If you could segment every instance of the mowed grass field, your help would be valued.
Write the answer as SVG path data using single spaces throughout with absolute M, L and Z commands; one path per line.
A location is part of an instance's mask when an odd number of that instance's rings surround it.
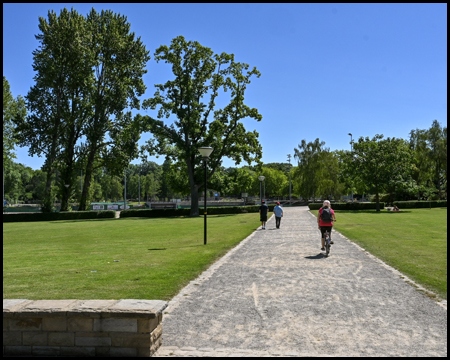
M 422 286 L 434 292 L 443 299 L 447 299 L 447 208 L 434 208 L 430 209 L 406 209 L 399 212 L 390 212 L 383 210 L 378 213 L 374 211 L 335 211 L 337 221 L 333 224 L 335 229 L 389 265 L 395 268 Z M 317 216 L 318 212 L 312 211 Z
M 260 224 L 258 214 L 208 216 L 208 245 L 203 245 L 203 218 L 136 218 L 18 223 L 3 223 L 3 298 L 50 299 L 121 299 L 125 298 L 169 300 L 210 265 L 254 231 Z M 370 252 L 426 288 L 435 292 L 443 299 L 447 299 L 447 208 L 442 208 L 404 210 L 398 213 L 367 211 L 336 211 L 335 229 Z
M 136 218 L 7 223 L 3 223 L 3 298 L 48 299 L 150 299 L 169 300 L 211 264 L 249 235 L 260 225 L 258 214 L 218 215 L 208 216 L 208 243 L 204 246 L 204 217 L 192 218 Z

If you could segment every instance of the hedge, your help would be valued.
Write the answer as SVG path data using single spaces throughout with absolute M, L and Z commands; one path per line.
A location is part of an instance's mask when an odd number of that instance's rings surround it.
M 42 221 L 69 220 L 84 219 L 115 218 L 115 210 L 104 210 L 102 211 L 73 211 L 69 212 L 35 213 L 27 213 L 13 214 L 3 213 L 3 222 L 19 222 Z
M 333 210 L 361 210 L 376 209 L 376 202 L 365 203 L 352 202 L 348 202 L 350 203 L 332 203 L 331 206 Z M 310 210 L 318 210 L 322 207 L 323 203 L 311 203 L 308 205 Z M 385 205 L 385 203 L 384 202 L 380 202 L 380 209 L 384 209 Z
M 185 208 L 183 209 L 132 209 L 124 210 L 120 212 L 120 217 L 162 217 L 185 216 L 190 216 L 190 208 Z M 207 208 L 207 215 L 230 214 L 236 214 L 248 212 L 249 213 L 255 213 L 259 212 L 259 206 L 240 206 L 242 207 L 234 206 L 229 206 L 225 207 L 213 207 Z M 199 212 L 201 217 L 203 214 L 203 207 L 199 207 Z M 275 205 L 269 205 L 269 212 L 272 211 Z
M 394 201 L 393 204 L 397 206 L 399 209 L 422 208 L 428 208 L 433 207 L 431 208 L 442 207 L 447 207 L 447 200 L 441 200 L 437 201 Z

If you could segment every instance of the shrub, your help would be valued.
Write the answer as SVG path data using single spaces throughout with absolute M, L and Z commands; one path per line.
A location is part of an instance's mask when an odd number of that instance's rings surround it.
M 3 222 L 18 222 L 41 221 L 70 220 L 83 219 L 115 218 L 115 211 L 111 210 L 104 211 L 88 211 L 72 212 L 74 211 L 66 212 L 38 213 L 31 213 L 9 214 L 3 214 Z
M 376 209 L 376 204 L 375 202 L 367 203 L 349 202 L 351 203 L 333 203 L 331 206 L 333 210 L 361 210 Z M 317 210 L 321 208 L 322 207 L 322 203 L 311 203 L 308 205 L 310 210 Z M 384 202 L 380 202 L 380 209 L 384 209 L 385 204 Z
M 190 211 L 189 207 L 184 209 L 130 209 L 121 211 L 120 217 L 162 217 L 185 216 L 190 216 Z M 207 215 L 232 214 L 236 214 L 245 212 L 252 213 L 259 213 L 259 206 L 245 206 L 237 207 L 228 206 L 226 207 L 207 207 Z M 199 209 L 200 216 L 204 215 L 203 214 L 203 209 L 201 206 Z M 274 205 L 269 205 L 269 212 L 273 211 Z
M 428 208 L 433 207 L 431 208 L 440 207 L 447 207 L 447 200 L 441 200 L 437 201 L 394 201 L 393 205 L 396 205 L 399 209 L 422 208 Z

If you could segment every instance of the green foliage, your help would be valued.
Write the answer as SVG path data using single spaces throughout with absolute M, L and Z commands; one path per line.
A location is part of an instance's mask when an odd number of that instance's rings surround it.
M 251 109 L 244 104 L 244 93 L 253 75 L 259 77 L 260 73 L 254 68 L 248 72 L 249 64 L 235 62 L 233 54 L 214 54 L 211 49 L 203 46 L 197 42 L 187 41 L 182 35 L 173 39 L 170 46 L 160 46 L 155 53 L 156 62 L 162 61 L 171 64 L 175 79 L 162 84 L 155 85 L 157 89 L 153 98 L 143 101 L 143 107 L 155 110 L 159 107 L 157 120 L 149 116 L 140 117 L 140 121 L 146 124 L 153 137 L 149 140 L 144 148 L 151 155 L 166 155 L 172 160 L 183 164 L 177 164 L 177 168 L 184 172 L 184 177 L 188 179 L 192 202 L 191 215 L 198 216 L 198 189 L 204 186 L 204 171 L 201 165 L 202 159 L 198 152 L 198 147 L 209 146 L 214 149 L 208 161 L 208 178 L 212 177 L 221 164 L 224 156 L 232 159 L 238 164 L 243 160 L 250 164 L 253 160 L 258 162 L 262 155 L 257 132 L 247 132 L 240 121 L 245 118 L 252 118 L 259 121 L 263 118 L 255 108 Z M 221 109 L 216 109 L 215 102 L 221 90 L 230 92 L 229 104 Z M 173 115 L 175 119 L 172 125 L 166 125 L 162 119 L 166 119 Z M 203 102 L 204 97 L 210 99 Z
M 111 218 L 115 218 L 115 211 L 111 210 L 106 210 L 104 211 L 91 211 L 69 212 L 55 212 L 31 213 L 9 214 L 3 214 L 3 222 L 21 222 L 44 221 L 69 220 L 84 219 L 92 219 Z
M 259 196 L 259 192 L 260 182 L 258 176 L 262 175 L 265 177 L 263 183 L 263 194 L 265 190 L 265 196 L 266 198 L 278 196 L 284 196 L 288 195 L 288 190 L 289 182 L 288 178 L 282 171 L 267 167 L 263 166 L 261 172 L 254 174 L 253 183 L 254 184 L 253 188 L 254 193 L 256 192 Z
M 129 209 L 121 211 L 120 217 L 150 217 L 154 218 L 159 217 L 190 216 L 190 211 L 189 207 L 184 209 Z M 255 213 L 259 212 L 259 206 L 253 206 L 233 207 L 227 206 L 229 207 L 208 207 L 207 210 L 208 215 L 228 214 L 251 213 Z M 273 211 L 274 205 L 269 205 L 269 211 Z M 202 216 L 204 212 L 200 211 L 200 216 Z
M 377 204 L 379 200 L 379 194 L 385 191 L 391 187 L 402 182 L 408 182 L 412 173 L 412 153 L 403 139 L 389 138 L 383 140 L 383 135 L 377 135 L 372 139 L 360 137 L 353 147 L 352 158 L 349 166 L 350 174 L 357 176 L 364 182 L 369 193 L 375 193 Z
M 446 193 L 447 185 L 447 127 L 442 127 L 438 121 L 434 120 L 429 130 L 422 129 L 422 130 L 417 129 L 410 132 L 409 146 L 413 150 L 414 156 L 413 178 L 417 186 L 416 191 L 418 199 L 424 196 L 430 196 L 430 189 L 434 189 L 435 193 L 439 199 Z
M 442 200 L 438 201 L 394 201 L 393 204 L 395 205 L 400 209 L 424 208 L 426 208 L 447 207 L 447 200 Z
M 15 154 L 13 152 L 16 141 L 14 137 L 14 127 L 13 120 L 17 117 L 26 117 L 26 109 L 25 100 L 19 95 L 15 100 L 10 90 L 10 86 L 4 75 L 3 78 L 3 165 L 4 167 L 8 165 L 12 158 L 15 158 Z
M 369 203 L 365 203 L 350 202 L 346 203 L 332 203 L 330 207 L 334 210 L 366 210 L 377 209 L 378 204 L 374 202 Z M 311 203 L 309 204 L 308 205 L 310 210 L 317 210 L 321 208 L 323 204 L 321 203 Z M 381 201 L 379 205 L 381 209 L 384 209 L 385 204 Z
M 45 195 L 49 196 L 51 183 L 56 172 L 63 209 L 67 209 L 69 199 L 74 195 L 75 170 L 84 167 L 83 189 L 80 195 L 80 209 L 84 209 L 92 199 L 101 197 L 100 189 L 91 186 L 96 167 L 105 167 L 114 175 L 118 175 L 137 154 L 141 124 L 133 119 L 130 111 L 124 112 L 126 108 L 139 108 L 138 96 L 142 95 L 146 88 L 142 79 L 149 56 L 140 39 L 130 32 L 130 26 L 125 17 L 108 10 L 97 13 L 93 8 L 86 18 L 72 10 L 62 9 L 59 15 L 52 11 L 48 12 L 48 19 L 39 18 L 39 33 L 36 37 L 41 46 L 33 52 L 33 68 L 37 73 L 36 82 L 27 95 L 29 116 L 15 119 L 17 127 L 15 136 L 21 146 L 29 146 L 31 155 L 46 156 L 45 169 L 47 176 Z M 86 143 L 79 143 L 84 136 Z M 45 203 L 51 203 L 50 199 L 45 199 Z
M 307 199 L 311 197 L 318 197 L 318 191 L 319 183 L 321 182 L 323 188 L 330 184 L 323 184 L 325 179 L 322 178 L 323 174 L 320 170 L 321 166 L 321 155 L 322 151 L 328 151 L 328 149 L 323 149 L 325 142 L 320 142 L 319 137 L 313 142 L 306 143 L 304 139 L 302 141 L 294 151 L 295 152 L 294 156 L 298 161 L 298 166 L 295 170 L 293 176 L 294 192 Z
M 225 194 L 231 195 L 235 195 L 239 196 L 243 193 L 253 193 L 252 188 L 253 184 L 255 180 L 255 176 L 253 172 L 249 169 L 245 167 L 239 168 L 230 168 L 225 171 L 224 172 L 221 183 L 222 187 L 221 192 Z

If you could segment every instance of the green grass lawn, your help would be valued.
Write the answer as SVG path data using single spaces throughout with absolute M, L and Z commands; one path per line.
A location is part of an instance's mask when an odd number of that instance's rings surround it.
M 430 209 L 407 209 L 397 212 L 382 211 L 378 213 L 374 211 L 336 211 L 337 220 L 334 224 L 334 229 L 338 231 L 383 261 L 406 275 L 417 283 L 439 295 L 442 299 L 447 299 L 447 208 L 434 208 Z M 318 212 L 312 211 L 317 216 Z
M 120 299 L 124 298 L 169 300 L 174 296 L 191 280 L 200 274 L 216 259 L 220 257 L 250 234 L 260 225 L 259 214 L 241 214 L 208 216 L 208 245 L 204 245 L 203 218 L 137 218 L 35 222 L 3 223 L 3 298 L 50 299 Z
M 120 299 L 124 298 L 169 300 L 213 262 L 253 232 L 260 224 L 258 214 L 208 216 L 208 244 L 203 246 L 203 217 L 193 218 L 136 218 L 7 223 L 3 223 L 3 298 L 50 299 Z M 423 286 L 435 292 L 442 298 L 447 299 L 447 208 L 442 208 L 404 210 L 398 213 L 367 211 L 336 211 L 335 229 L 370 252 Z

